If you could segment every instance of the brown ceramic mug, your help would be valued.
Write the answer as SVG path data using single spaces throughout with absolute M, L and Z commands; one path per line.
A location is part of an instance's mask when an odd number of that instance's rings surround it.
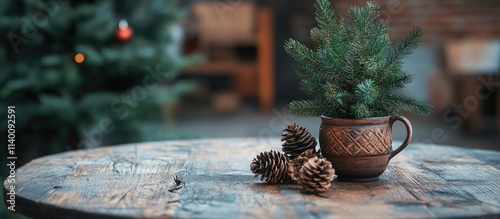
M 390 160 L 401 151 L 409 144 L 412 137 L 412 129 L 411 124 L 404 116 L 384 117 L 377 117 L 362 119 L 339 119 L 326 117 L 322 116 L 319 139 L 322 155 L 331 162 L 337 176 L 337 180 L 348 181 L 373 181 L 378 180 L 379 176 L 385 171 Z M 395 121 L 400 121 L 406 126 L 407 132 L 407 136 L 402 145 L 395 150 L 392 149 L 392 126 Z

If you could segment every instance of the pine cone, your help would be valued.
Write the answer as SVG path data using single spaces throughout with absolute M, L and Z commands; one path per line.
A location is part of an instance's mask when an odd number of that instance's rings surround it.
M 310 159 L 316 157 L 317 155 L 313 149 L 309 149 L 304 152 L 300 155 L 292 160 L 288 163 L 288 173 L 292 180 L 297 182 L 299 179 L 300 171 L 304 163 L 306 162 Z
M 287 156 L 280 152 L 271 150 L 271 151 L 262 152 L 254 158 L 250 166 L 251 171 L 255 174 L 256 178 L 260 173 L 261 177 L 261 180 L 264 180 L 269 183 L 277 183 L 290 182 L 291 180 L 287 173 L 288 165 L 289 160 Z
M 317 143 L 315 138 L 303 127 L 299 126 L 295 123 L 291 124 L 288 124 L 288 126 L 284 131 L 282 135 L 281 141 L 285 141 L 282 145 L 282 150 L 288 157 L 292 159 L 297 157 L 303 152 L 309 149 L 315 149 Z
M 325 159 L 317 158 L 319 157 L 315 157 L 308 160 L 303 166 L 300 172 L 298 183 L 304 189 L 308 191 L 316 193 L 325 191 L 331 186 L 331 182 L 333 179 L 334 174 L 334 170 L 330 162 Z

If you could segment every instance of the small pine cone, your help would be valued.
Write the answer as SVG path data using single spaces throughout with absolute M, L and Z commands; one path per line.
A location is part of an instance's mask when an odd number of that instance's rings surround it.
M 308 161 L 308 160 L 317 156 L 317 152 L 316 152 L 312 149 L 311 149 L 304 151 L 302 154 L 295 158 L 291 160 L 288 164 L 288 173 L 292 180 L 297 182 L 299 179 L 300 171 L 304 163 Z
M 262 152 L 254 158 L 250 166 L 251 171 L 255 174 L 255 178 L 256 177 L 261 174 L 261 180 L 264 180 L 269 183 L 279 183 L 290 182 L 291 180 L 288 174 L 288 165 L 289 160 L 287 156 L 280 152 L 271 150 L 271 151 Z
M 291 124 L 288 124 L 288 126 L 284 131 L 282 135 L 281 141 L 285 141 L 282 145 L 282 151 L 288 156 L 292 159 L 297 157 L 303 152 L 309 149 L 315 149 L 317 144 L 316 139 L 310 133 L 310 132 L 303 127 L 299 126 L 295 123 Z
M 334 174 L 334 170 L 332 167 L 331 163 L 325 159 L 320 158 L 316 157 L 308 160 L 303 166 L 300 172 L 298 183 L 304 189 L 310 192 L 318 193 L 326 191 L 331 185 L 331 180 L 332 182 Z

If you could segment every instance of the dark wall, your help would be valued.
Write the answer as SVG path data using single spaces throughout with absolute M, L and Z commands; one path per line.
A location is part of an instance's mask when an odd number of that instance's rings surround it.
M 275 41 L 276 67 L 275 83 L 276 87 L 276 98 L 277 104 L 282 104 L 290 102 L 292 100 L 298 100 L 307 98 L 307 95 L 299 89 L 299 79 L 294 70 L 295 63 L 291 56 L 285 53 L 283 47 L 285 41 L 291 38 L 296 39 L 310 46 L 309 29 L 315 26 L 313 1 L 299 0 L 292 1 L 288 0 L 276 0 L 266 4 L 273 8 L 275 15 Z

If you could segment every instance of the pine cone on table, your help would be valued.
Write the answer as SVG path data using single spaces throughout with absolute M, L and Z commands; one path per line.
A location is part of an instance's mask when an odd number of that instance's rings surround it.
M 308 130 L 303 127 L 299 126 L 295 123 L 291 123 L 284 129 L 284 133 L 282 135 L 281 141 L 285 141 L 282 145 L 282 150 L 288 157 L 292 159 L 297 157 L 303 152 L 310 149 L 315 149 L 317 143 L 316 138 L 313 137 Z
M 301 169 L 304 163 L 308 161 L 308 160 L 312 158 L 317 157 L 317 155 L 313 149 L 305 150 L 302 154 L 295 158 L 289 161 L 288 166 L 288 173 L 292 180 L 296 182 L 299 180 L 300 172 Z
M 327 190 L 331 186 L 331 182 L 333 179 L 334 174 L 334 170 L 330 162 L 325 159 L 317 158 L 319 157 L 315 157 L 308 160 L 303 166 L 300 172 L 298 183 L 305 190 L 316 193 L 323 192 Z
M 288 174 L 288 164 L 289 160 L 287 156 L 280 152 L 271 150 L 271 151 L 262 152 L 254 158 L 250 166 L 251 171 L 255 174 L 255 178 L 256 177 L 261 174 L 261 180 L 264 180 L 269 183 L 284 183 L 292 181 Z

